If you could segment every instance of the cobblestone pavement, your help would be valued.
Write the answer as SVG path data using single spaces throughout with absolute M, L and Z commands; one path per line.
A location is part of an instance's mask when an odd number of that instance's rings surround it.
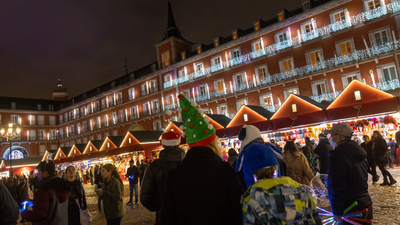
M 382 187 L 377 184 L 373 185 L 372 182 L 372 176 L 369 175 L 369 192 L 373 201 L 374 218 L 373 221 L 375 225 L 400 225 L 400 168 L 389 169 L 390 172 L 398 182 L 398 183 L 392 186 L 386 186 Z M 124 201 L 125 215 L 122 220 L 122 224 L 139 225 L 150 225 L 155 223 L 155 213 L 150 212 L 140 204 L 138 205 L 127 206 L 126 204 L 129 200 L 129 186 L 127 182 L 125 182 L 124 197 Z M 106 220 L 103 213 L 98 211 L 97 204 L 97 197 L 94 191 L 94 186 L 87 184 L 83 186 L 85 188 L 88 206 L 89 211 L 93 217 L 93 225 L 106 225 Z M 382 175 L 378 183 L 383 183 Z M 381 175 L 381 174 L 377 167 L 378 174 Z M 23 223 L 27 225 L 31 223 Z M 140 186 L 139 188 L 139 194 L 140 192 Z

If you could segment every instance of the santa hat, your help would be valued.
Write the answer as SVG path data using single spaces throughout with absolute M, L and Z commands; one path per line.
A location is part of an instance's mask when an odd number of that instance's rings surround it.
M 260 143 L 253 143 L 246 149 L 246 153 L 244 154 L 243 165 L 244 176 L 247 187 L 248 187 L 255 183 L 254 176 L 253 176 L 256 171 L 261 169 L 270 167 L 275 166 L 279 166 L 277 159 L 274 152 L 271 148 L 264 144 Z
M 167 131 L 162 134 L 161 144 L 164 146 L 179 146 L 179 145 L 181 141 L 181 136 L 177 132 L 171 131 Z
M 206 146 L 214 141 L 216 137 L 216 131 L 212 124 L 209 124 L 209 117 L 204 118 L 202 114 L 204 110 L 196 108 L 197 104 L 195 101 L 191 103 L 186 97 L 181 94 L 178 96 L 179 100 L 180 108 L 178 108 L 178 111 L 181 111 L 182 117 L 178 121 L 182 121 L 183 125 L 179 128 L 185 132 L 181 135 L 186 137 L 186 141 L 190 147 L 201 146 Z

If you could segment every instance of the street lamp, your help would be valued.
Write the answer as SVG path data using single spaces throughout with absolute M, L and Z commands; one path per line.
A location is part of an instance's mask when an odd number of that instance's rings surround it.
M 14 177 L 13 176 L 12 163 L 12 140 L 18 138 L 20 133 L 20 128 L 18 127 L 13 128 L 13 124 L 11 123 L 9 123 L 9 127 L 7 131 L 7 133 L 3 127 L 0 132 L 3 137 L 7 138 L 7 139 L 10 143 L 10 151 L 9 155 L 10 165 L 10 178 Z M 10 156 L 11 153 L 11 158 Z

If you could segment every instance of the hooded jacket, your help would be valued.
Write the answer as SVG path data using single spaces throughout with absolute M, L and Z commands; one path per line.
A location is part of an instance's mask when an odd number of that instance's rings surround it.
M 141 202 L 144 207 L 153 212 L 156 211 L 156 224 L 162 224 L 161 219 L 161 211 L 164 197 L 165 193 L 165 189 L 169 171 L 174 168 L 181 163 L 185 156 L 185 152 L 181 149 L 176 146 L 165 146 L 164 150 L 161 151 L 159 159 L 154 160 L 154 162 L 150 164 L 146 171 L 143 179 L 141 192 L 140 197 Z
M 332 208 L 333 215 L 343 215 L 343 211 L 354 202 L 357 201 L 358 205 L 351 209 L 355 211 L 366 208 L 373 204 L 368 192 L 368 163 L 366 159 L 367 155 L 366 151 L 354 141 L 341 141 L 332 152 L 330 159 L 330 169 L 328 175 L 328 186 L 329 198 Z
M 252 224 L 267 224 L 274 225 L 289 224 L 296 225 L 305 224 L 314 225 L 312 224 L 322 225 L 315 203 L 307 191 L 306 186 L 300 184 L 287 177 L 283 177 L 279 178 L 262 180 L 252 185 L 242 197 L 243 213 L 243 224 L 247 225 Z
M 240 202 L 240 197 L 242 192 L 235 173 L 231 166 L 214 153 L 214 151 L 206 147 L 198 146 L 190 149 L 187 153 L 185 158 L 180 165 L 170 171 L 168 177 L 166 191 L 162 207 L 161 217 L 163 224 L 180 225 L 186 224 L 199 225 L 209 224 L 228 225 L 237 225 L 242 224 L 242 212 Z
M 47 224 L 68 225 L 68 201 L 70 194 L 70 190 L 68 185 L 60 178 L 54 175 L 44 179 L 39 185 L 37 190 L 34 195 L 33 204 L 32 210 L 22 212 L 22 218 L 28 221 L 31 221 L 33 225 Z
M 320 173 L 323 174 L 327 174 L 330 167 L 329 160 L 329 151 L 333 150 L 333 148 L 330 144 L 328 139 L 326 138 L 322 138 L 324 139 L 321 139 L 318 145 L 314 150 L 314 153 L 318 155 L 319 159 L 320 167 Z

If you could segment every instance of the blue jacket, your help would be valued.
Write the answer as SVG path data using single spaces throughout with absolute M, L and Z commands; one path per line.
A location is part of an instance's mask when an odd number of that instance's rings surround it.
M 396 147 L 397 143 L 396 142 L 392 140 L 393 141 L 389 141 L 387 144 L 388 147 L 390 147 L 389 153 L 393 153 L 392 154 L 396 153 Z
M 354 211 L 366 208 L 373 204 L 368 192 L 368 163 L 366 159 L 367 155 L 366 151 L 354 141 L 343 141 L 338 143 L 337 147 L 332 152 L 330 159 L 330 169 L 328 175 L 328 186 L 329 198 L 332 208 L 333 215 L 343 215 L 343 211 L 354 202 L 357 201 L 358 205 L 351 210 Z

